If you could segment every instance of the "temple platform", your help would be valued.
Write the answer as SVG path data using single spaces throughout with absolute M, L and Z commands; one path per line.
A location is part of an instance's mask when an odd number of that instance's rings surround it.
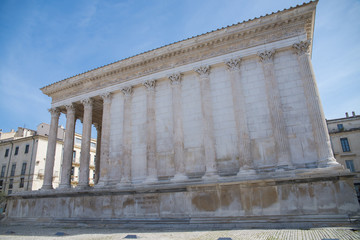
M 359 214 L 359 204 L 354 193 L 352 179 L 353 175 L 345 171 L 331 171 L 319 168 L 315 170 L 301 170 L 259 174 L 252 176 L 220 178 L 212 181 L 198 179 L 180 183 L 173 182 L 143 185 L 143 184 L 127 186 L 122 188 L 105 188 L 73 189 L 66 191 L 56 189 L 14 194 L 9 197 L 5 221 L 16 222 L 22 222 L 26 221 L 47 224 L 72 224 L 76 223 L 113 225 L 118 224 L 162 225 L 167 224 L 178 226 L 231 227 L 296 226 L 310 227 L 315 226 L 335 226 L 353 224 Z

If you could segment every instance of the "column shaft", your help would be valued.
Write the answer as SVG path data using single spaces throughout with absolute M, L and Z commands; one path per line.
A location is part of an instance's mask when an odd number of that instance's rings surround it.
M 131 175 L 132 143 L 132 139 L 131 120 L 131 116 L 132 94 L 132 87 L 126 87 L 122 89 L 122 91 L 124 95 L 124 99 L 123 122 L 123 147 L 122 151 L 123 161 L 122 165 L 123 172 L 121 180 L 122 185 L 123 184 L 131 184 Z
M 156 150 L 156 131 L 155 108 L 155 90 L 156 80 L 150 80 L 143 83 L 146 88 L 147 100 L 146 104 L 147 108 L 146 119 L 147 117 L 146 128 L 146 140 L 147 148 L 146 152 L 147 158 L 147 177 L 146 182 L 152 182 L 157 181 L 157 173 Z
M 277 167 L 283 168 L 287 168 L 292 166 L 288 137 L 285 120 L 283 114 L 282 107 L 279 90 L 276 78 L 273 60 L 274 50 L 270 51 L 266 51 L 258 54 L 262 64 L 265 80 L 266 89 L 267 95 L 267 99 L 270 115 L 275 143 L 275 147 L 277 155 Z
M 82 139 L 81 148 L 80 165 L 79 182 L 78 186 L 81 188 L 85 188 L 89 187 L 89 174 L 90 152 L 91 138 L 92 116 L 92 100 L 90 99 L 85 99 L 81 101 L 84 106 L 83 124 Z
M 98 143 L 97 143 L 100 149 L 99 153 L 96 155 L 99 156 L 99 166 L 98 185 L 104 186 L 108 184 L 109 179 L 109 175 L 111 171 L 110 160 L 110 142 L 111 108 L 111 93 L 105 93 L 101 95 L 103 102 L 103 107 L 102 124 L 103 125 L 99 126 L 100 132 L 98 130 L 98 136 L 101 136 Z
M 98 184 L 100 176 L 100 164 L 101 146 L 101 136 L 102 134 L 101 125 L 97 125 L 96 127 L 97 131 L 97 135 L 96 150 L 95 167 L 95 175 L 94 184 Z
M 64 149 L 62 165 L 61 177 L 61 181 L 59 187 L 60 188 L 70 188 L 71 186 L 71 171 L 73 155 L 74 142 L 75 126 L 75 110 L 74 106 L 71 104 L 66 106 L 67 113 L 66 116 L 67 116 L 66 123 L 66 130 L 64 144 Z
M 234 111 L 234 115 L 236 124 L 239 156 L 239 161 L 240 171 L 243 171 L 253 169 L 253 165 L 251 153 L 251 140 L 249 134 L 247 119 L 245 99 L 244 93 L 243 86 L 240 74 L 240 63 L 241 59 L 232 59 L 228 61 L 227 60 L 226 64 L 230 74 L 231 87 L 232 91 L 232 95 Z
M 53 173 L 55 157 L 56 147 L 57 138 L 58 124 L 60 114 L 59 110 L 55 108 L 48 109 L 51 114 L 51 118 L 50 129 L 49 133 L 47 150 L 45 166 L 44 177 L 44 181 L 42 187 L 42 189 L 46 190 L 47 189 L 53 189 L 52 183 L 53 177 Z
M 206 170 L 204 178 L 216 176 L 217 174 L 216 160 L 215 145 L 214 131 L 213 122 L 213 115 L 211 93 L 210 80 L 209 76 L 210 72 L 210 66 L 202 66 L 194 70 L 199 74 L 200 85 L 201 105 L 202 118 L 203 128 L 203 142 L 205 154 Z
M 322 106 L 316 82 L 315 76 L 312 65 L 310 57 L 309 49 L 311 41 L 302 41 L 302 42 L 292 45 L 298 55 L 298 60 L 300 68 L 300 72 L 302 79 L 307 106 L 312 126 L 315 143 L 317 147 L 318 159 L 318 163 L 320 167 L 324 167 L 330 165 L 338 165 L 333 155 L 331 147 L 330 139 Z
M 170 81 L 172 90 L 172 107 L 173 129 L 173 133 L 174 155 L 175 175 L 172 181 L 180 181 L 188 179 L 185 172 L 184 153 L 184 147 L 183 124 L 183 114 L 182 110 L 181 89 L 181 79 L 182 77 L 180 73 L 176 73 L 169 76 Z

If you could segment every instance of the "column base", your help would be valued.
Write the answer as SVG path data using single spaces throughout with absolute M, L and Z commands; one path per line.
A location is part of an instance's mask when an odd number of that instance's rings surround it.
M 335 168 L 333 167 L 338 168 L 343 168 L 341 164 L 338 163 L 334 157 L 331 157 L 326 159 L 320 160 L 318 162 L 318 167 L 321 168 L 325 168 L 330 167 Z
M 204 176 L 201 178 L 204 180 L 215 180 L 219 178 L 219 174 L 218 176 L 217 172 L 213 171 L 209 172 L 211 171 L 207 172 L 206 172 Z
M 74 188 L 77 189 L 81 190 L 90 189 L 90 187 L 87 183 L 87 185 L 83 184 L 85 185 L 78 185 Z
M 121 182 L 115 185 L 118 187 L 127 187 L 132 185 L 132 181 L 131 180 L 126 178 L 123 178 L 119 181 Z
M 245 169 L 240 169 L 238 173 L 237 174 L 238 177 L 243 177 L 247 175 L 255 175 L 257 174 L 256 170 L 252 169 L 248 169 L 249 168 Z
M 53 190 L 54 189 L 52 185 L 43 185 L 40 190 Z
M 118 184 L 118 182 L 99 182 L 98 184 L 94 185 L 94 188 L 97 189 L 110 189 L 116 187 Z
M 281 164 L 283 163 L 279 163 L 277 166 L 275 171 L 277 172 L 280 171 L 286 171 L 295 169 L 295 167 L 291 164 L 285 163 Z
M 106 183 L 102 181 L 101 181 L 96 184 L 94 186 L 95 189 L 100 189 L 106 187 Z
M 61 183 L 58 188 L 58 190 L 64 190 L 71 189 L 71 185 L 69 184 L 64 185 L 66 184 L 61 185 Z
M 153 176 L 149 176 L 142 182 L 145 184 L 149 184 L 158 182 L 158 178 Z
M 176 175 L 171 179 L 171 182 L 179 182 L 188 180 L 188 177 L 186 175 L 179 173 L 178 174 L 174 174 Z

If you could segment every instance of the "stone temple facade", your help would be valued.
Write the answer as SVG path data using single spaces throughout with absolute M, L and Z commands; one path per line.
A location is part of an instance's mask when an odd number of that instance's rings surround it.
M 128 58 L 49 85 L 40 90 L 52 98 L 51 121 L 43 190 L 28 193 L 14 194 L 9 197 L 7 219 L 12 221 L 32 219 L 55 222 L 156 223 L 166 222 L 188 224 L 215 224 L 286 223 L 321 222 L 329 224 L 349 221 L 349 217 L 358 213 L 359 208 L 352 182 L 353 175 L 335 161 L 331 148 L 328 132 L 311 62 L 312 43 L 316 5 L 315 1 L 181 41 Z M 56 141 L 56 131 L 60 113 L 66 114 L 67 119 L 60 187 L 52 190 L 52 172 L 55 149 L 51 143 Z M 76 188 L 70 188 L 70 175 L 75 119 L 81 118 L 83 123 L 79 184 Z M 89 188 L 89 149 L 92 123 L 97 127 L 98 141 L 96 168 L 96 185 Z

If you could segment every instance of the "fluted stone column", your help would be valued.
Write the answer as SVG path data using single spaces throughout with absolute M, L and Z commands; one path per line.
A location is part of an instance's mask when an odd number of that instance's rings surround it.
M 108 92 L 101 95 L 101 97 L 103 100 L 103 107 L 102 124 L 99 128 L 98 133 L 98 138 L 101 142 L 97 142 L 97 149 L 100 149 L 99 154 L 97 151 L 97 158 L 99 155 L 99 164 L 96 164 L 96 169 L 98 169 L 97 185 L 103 186 L 108 184 L 108 176 L 110 173 L 110 151 L 109 153 L 110 147 L 110 128 L 111 122 L 110 124 L 111 118 L 111 101 L 112 97 L 111 93 Z M 98 162 L 98 158 L 96 161 Z M 100 140 L 99 138 L 100 135 Z
M 242 81 L 240 73 L 240 66 L 241 58 L 234 58 L 236 59 L 231 59 L 225 62 L 228 70 L 230 74 L 230 80 L 231 84 L 234 114 L 236 124 L 237 136 L 237 140 L 239 155 L 239 165 L 240 167 L 238 175 L 245 173 L 254 172 L 253 166 L 253 162 L 251 154 L 251 140 L 249 134 L 247 119 L 245 99 Z
M 203 142 L 205 154 L 206 170 L 204 178 L 212 178 L 217 176 L 216 158 L 215 147 L 215 143 L 213 121 L 213 115 L 211 93 L 210 80 L 209 76 L 210 72 L 210 66 L 201 66 L 193 70 L 198 74 L 200 83 L 201 105 L 202 118 L 203 130 Z
M 184 144 L 183 121 L 182 103 L 181 96 L 181 81 L 182 75 L 179 73 L 175 73 L 171 75 L 170 74 L 169 79 L 171 84 L 172 92 L 172 107 L 173 129 L 173 135 L 174 153 L 174 157 L 175 173 L 174 177 L 171 181 L 180 181 L 188 179 L 185 172 L 184 153 Z
M 156 80 L 149 80 L 143 83 L 146 88 L 146 93 L 147 99 L 146 106 L 147 110 L 146 115 L 147 120 L 146 123 L 146 140 L 147 148 L 146 152 L 147 160 L 147 178 L 145 182 L 157 182 L 157 173 L 156 150 L 156 136 L 155 103 L 155 94 Z
M 84 98 L 81 102 L 84 106 L 83 124 L 82 137 L 81 149 L 80 164 L 79 180 L 78 187 L 81 188 L 88 188 L 89 186 L 89 170 L 90 156 L 91 134 L 92 120 L 92 116 L 93 100 L 89 98 L 85 99 Z
M 121 183 L 122 185 L 126 185 L 131 184 L 131 166 L 132 144 L 132 139 L 131 120 L 131 116 L 132 94 L 132 88 L 130 85 L 129 87 L 125 87 L 121 90 L 124 95 L 124 100 L 123 123 L 123 143 L 122 157 L 123 159 L 122 166 L 123 174 L 122 172 Z
M 298 56 L 298 60 L 300 68 L 300 72 L 303 84 L 304 92 L 306 99 L 307 106 L 312 126 L 315 143 L 317 147 L 318 159 L 318 163 L 320 167 L 325 167 L 331 165 L 339 165 L 334 158 L 333 153 L 331 149 L 331 145 L 325 118 L 321 102 L 311 61 L 309 50 L 311 43 L 310 39 L 307 41 L 302 41 L 293 45 L 293 48 L 296 52 Z
M 274 50 L 258 53 L 258 56 L 262 64 L 265 80 L 266 89 L 267 95 L 267 100 L 269 109 L 273 132 L 274 139 L 275 143 L 275 147 L 277 158 L 277 167 L 281 169 L 286 168 L 292 168 L 290 149 L 288 137 L 285 120 L 283 114 L 282 107 L 278 85 L 275 75 L 274 63 L 273 62 L 273 57 L 276 51 Z
M 96 150 L 95 167 L 95 175 L 94 184 L 98 184 L 100 175 L 100 164 L 101 146 L 101 136 L 102 132 L 101 129 L 101 125 L 99 124 L 94 124 L 95 127 L 97 131 L 97 135 Z
M 71 188 L 71 172 L 73 156 L 74 141 L 75 127 L 76 118 L 75 117 L 75 109 L 73 104 L 70 104 L 65 106 L 67 111 L 66 116 L 67 117 L 66 122 L 66 130 L 64 144 L 64 149 L 62 165 L 61 177 L 59 187 L 61 189 L 66 189 Z
M 60 111 L 56 108 L 52 108 L 48 110 L 51 114 L 51 118 L 50 129 L 49 133 L 47 150 L 45 166 L 44 177 L 44 181 L 41 189 L 45 190 L 49 189 L 53 189 L 52 183 L 53 177 L 53 173 L 55 157 L 56 147 L 57 138 L 58 124 L 60 113 Z

